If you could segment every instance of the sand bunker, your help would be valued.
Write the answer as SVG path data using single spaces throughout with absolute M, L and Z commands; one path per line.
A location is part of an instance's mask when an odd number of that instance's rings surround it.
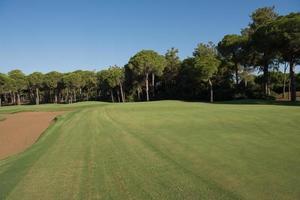
M 4 121 L 0 121 L 0 159 L 10 156 L 23 151 L 34 143 L 38 138 L 46 129 L 54 118 L 58 115 L 64 114 L 62 112 L 23 112 L 19 113 L 6 115 Z

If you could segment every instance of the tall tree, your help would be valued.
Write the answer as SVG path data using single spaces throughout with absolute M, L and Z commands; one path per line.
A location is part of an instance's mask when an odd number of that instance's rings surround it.
M 170 93 L 174 93 L 174 87 L 176 87 L 176 81 L 180 68 L 181 62 L 178 55 L 178 49 L 172 48 L 168 50 L 167 51 L 165 55 L 166 64 L 163 73 L 163 79 L 165 92 L 169 94 L 168 96 L 170 96 Z
M 111 101 L 114 102 L 114 96 L 112 88 L 110 88 L 108 81 L 109 73 L 108 75 L 108 70 L 106 69 L 104 70 L 102 70 L 97 73 L 97 79 L 99 90 L 98 94 L 100 94 L 97 96 L 101 97 L 102 96 L 106 97 L 108 92 L 109 94 L 110 92 Z
M 13 80 L 13 87 L 16 92 L 17 96 L 17 100 L 16 101 L 19 106 L 21 103 L 21 91 L 25 89 L 27 84 L 26 83 L 26 77 L 24 73 L 20 70 L 13 70 L 8 73 L 9 77 Z M 13 95 L 15 95 L 14 93 Z
M 257 51 L 263 53 L 263 58 L 262 60 L 269 64 L 275 58 L 280 56 L 283 61 L 289 63 L 290 67 L 290 75 L 291 97 L 291 101 L 296 101 L 296 92 L 295 69 L 295 65 L 300 63 L 300 13 L 291 13 L 290 15 L 284 16 L 279 17 L 275 20 L 261 26 L 256 30 L 252 37 L 254 42 L 254 46 L 257 47 Z
M 195 68 L 195 58 L 193 57 L 188 57 L 181 62 L 181 66 L 179 72 L 180 76 L 178 78 L 178 88 L 181 98 L 188 99 L 192 99 L 198 96 L 199 90 L 198 90 L 200 82 L 198 76 L 197 71 Z
M 38 72 L 35 72 L 27 76 L 29 88 L 35 92 L 35 103 L 37 106 L 40 102 L 40 96 L 39 92 L 43 84 L 43 79 L 44 75 L 42 73 Z
M 263 38 L 263 32 L 260 28 L 275 20 L 279 16 L 275 11 L 275 7 L 273 6 L 271 7 L 265 7 L 256 9 L 251 15 L 252 21 L 246 31 L 249 38 L 250 48 L 248 54 L 253 54 L 252 65 L 259 67 L 263 71 L 264 77 L 264 91 L 265 95 L 270 95 L 269 84 L 269 67 L 275 57 L 274 52 L 270 49 L 270 45 L 264 43 L 268 42 L 264 36 Z
M 4 95 L 8 88 L 9 80 L 8 76 L 6 74 L 0 73 L 0 108 L 2 105 L 2 95 Z
M 197 46 L 197 47 L 194 53 L 195 57 L 195 67 L 198 72 L 199 76 L 199 79 L 208 83 L 210 87 L 210 102 L 213 102 L 213 95 L 214 97 L 213 90 L 213 85 L 212 78 L 215 73 L 216 73 L 221 62 L 220 61 L 217 57 L 217 52 L 213 44 L 212 43 L 206 44 L 202 44 L 202 43 Z
M 275 48 L 280 52 L 282 57 L 284 61 L 288 62 L 290 67 L 290 82 L 291 92 L 290 97 L 291 101 L 296 101 L 296 87 L 295 70 L 295 66 L 300 63 L 300 13 L 292 13 L 285 16 L 280 17 L 272 23 L 270 23 L 268 27 L 270 37 L 273 39 L 273 44 L 275 44 Z
M 233 34 L 229 35 L 225 35 L 218 45 L 218 50 L 225 59 L 230 62 L 233 63 L 235 75 L 235 82 L 237 86 L 239 83 L 239 72 L 241 69 L 241 65 L 243 61 L 243 56 L 246 54 L 244 53 L 247 41 L 247 37 L 240 35 Z
M 129 68 L 129 66 L 127 63 L 124 67 L 125 80 L 124 83 L 126 89 L 127 95 L 128 100 L 136 100 L 141 101 L 142 97 L 142 89 L 145 81 L 144 80 L 144 76 L 142 75 L 137 74 L 132 70 L 134 69 Z
M 76 94 L 77 96 L 77 90 L 81 87 L 82 81 L 80 74 L 76 72 L 72 72 L 72 73 L 67 74 L 63 77 L 63 81 L 66 87 L 67 93 L 66 98 L 68 99 L 69 103 L 72 103 L 77 101 Z
M 51 99 L 51 91 L 53 92 L 54 96 L 54 103 L 58 103 L 58 90 L 59 82 L 63 80 L 62 79 L 63 75 L 61 73 L 54 71 L 47 73 L 45 76 L 44 82 L 46 86 L 49 90 L 50 97 Z
M 107 80 L 108 84 L 111 88 L 112 90 L 117 87 L 119 87 L 119 90 L 117 90 L 118 98 L 119 99 L 123 102 L 125 102 L 125 95 L 123 89 L 123 84 L 125 75 L 124 74 L 124 69 L 117 66 L 112 66 L 108 68 L 107 73 L 108 71 Z M 121 94 L 121 99 L 118 95 Z M 120 93 L 119 94 L 119 91 L 120 89 Z
M 97 83 L 97 79 L 96 75 L 94 71 L 83 71 L 81 75 L 82 77 L 83 82 L 84 82 L 83 86 L 82 90 L 83 89 L 85 93 L 86 99 L 88 101 L 91 95 L 92 91 L 96 89 Z
M 264 91 L 265 95 L 269 95 L 270 93 L 269 87 L 270 83 L 269 71 L 270 67 L 274 64 L 274 60 L 278 57 L 278 54 L 274 48 L 269 34 L 267 30 L 268 25 L 263 25 L 258 28 L 252 36 L 251 39 L 251 43 L 257 53 L 256 54 L 255 65 L 259 66 L 260 68 L 263 72 Z
M 132 71 L 138 75 L 143 75 L 144 77 L 146 92 L 146 98 L 148 102 L 149 100 L 149 75 L 154 74 L 161 74 L 163 70 L 165 65 L 165 61 L 164 57 L 152 50 L 142 50 L 132 57 L 129 61 L 128 66 Z

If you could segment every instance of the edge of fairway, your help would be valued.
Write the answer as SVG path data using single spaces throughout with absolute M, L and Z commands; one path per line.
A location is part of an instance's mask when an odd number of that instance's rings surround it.
M 33 107 L 28 109 L 23 109 L 10 112 L 8 109 L 8 112 L 1 113 L 1 108 L 0 111 L 0 121 L 3 121 L 7 118 L 5 118 L 5 114 L 12 114 L 23 112 L 52 112 L 59 111 L 66 112 L 57 116 L 50 122 L 48 127 L 40 134 L 34 143 L 20 152 L 6 157 L 2 159 L 0 159 L 0 167 L 2 166 L 3 162 L 9 162 L 10 158 L 15 160 L 19 157 L 25 154 L 33 148 L 42 140 L 46 137 L 53 127 L 55 127 L 58 123 L 62 121 L 70 115 L 72 115 L 84 109 L 87 109 L 96 106 L 106 106 L 111 104 L 100 102 L 89 102 L 88 105 L 85 101 L 84 103 L 78 102 L 80 103 L 72 104 L 66 104 L 71 106 L 70 107 L 69 109 L 65 109 L 65 108 L 64 104 L 60 109 L 60 105 L 52 110 L 36 110 L 39 109 L 33 106 L 37 106 L 35 105 L 29 105 Z M 1 114 L 3 114 L 4 118 L 1 118 Z M 22 108 L 22 104 L 20 107 L 18 106 L 17 108 Z M 52 104 L 48 104 L 46 105 L 41 105 L 44 106 L 50 105 Z
M 56 125 L 56 123 L 60 120 L 62 120 L 63 116 L 69 113 L 70 112 L 65 112 L 67 113 L 64 113 L 55 117 L 49 124 L 49 125 L 38 137 L 31 146 L 30 146 L 26 148 L 22 151 L 18 153 L 8 156 L 2 159 L 0 159 L 0 167 L 2 166 L 2 162 L 5 161 L 9 161 L 9 159 L 12 159 L 17 157 L 20 156 L 28 151 L 30 151 L 31 148 L 35 148 L 34 147 L 47 133 L 52 127 Z M 19 111 L 22 112 L 40 112 L 38 111 Z
M 14 189 L 30 169 L 33 164 L 38 161 L 39 158 L 47 152 L 48 148 L 44 148 L 44 146 L 50 146 L 54 145 L 56 140 L 59 138 L 58 133 L 54 134 L 57 129 L 61 128 L 61 124 L 68 122 L 69 118 L 70 120 L 75 113 L 82 111 L 79 109 L 59 116 L 57 120 L 49 126 L 47 128 L 35 142 L 35 143 L 21 152 L 10 156 L 0 160 L 0 174 L 6 181 L 6 183 L 0 181 L 0 199 L 4 199 L 9 196 L 9 195 Z M 15 162 L 18 162 L 18 165 L 15 165 Z

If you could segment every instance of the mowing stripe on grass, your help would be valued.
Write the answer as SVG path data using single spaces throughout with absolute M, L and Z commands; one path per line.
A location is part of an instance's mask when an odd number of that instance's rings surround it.
M 165 101 L 163 102 L 116 104 L 111 104 L 104 107 L 99 105 L 79 109 L 63 116 L 53 125 L 46 132 L 36 144 L 31 147 L 28 151 L 0 162 L 0 199 L 297 199 L 300 195 L 299 185 L 300 157 L 300 136 L 299 131 L 300 107 L 253 105 L 219 105 Z

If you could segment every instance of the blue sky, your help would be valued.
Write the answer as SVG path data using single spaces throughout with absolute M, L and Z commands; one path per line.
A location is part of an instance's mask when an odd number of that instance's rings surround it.
M 234 0 L 218 1 L 212 0 L 208 1 L 194 0 L 171 1 L 163 0 L 105 0 L 83 0 L 79 1 L 73 0 L 0 0 L 0 71 L 5 73 L 16 68 L 23 70 L 27 74 L 35 71 L 48 72 L 54 70 L 64 72 L 80 69 L 97 70 L 116 64 L 121 66 L 128 62 L 129 58 L 141 49 L 152 49 L 162 54 L 172 47 L 178 48 L 182 59 L 191 55 L 193 50 L 198 43 L 212 41 L 216 43 L 226 34 L 237 33 L 250 22 L 249 14 L 258 7 L 275 5 L 277 11 L 282 14 L 300 10 L 300 0 Z

